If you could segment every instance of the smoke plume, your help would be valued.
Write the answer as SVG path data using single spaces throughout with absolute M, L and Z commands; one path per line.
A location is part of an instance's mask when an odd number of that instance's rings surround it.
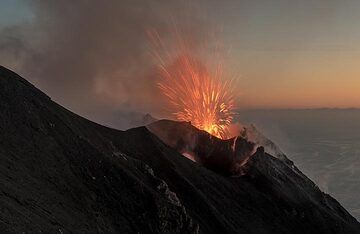
M 0 64 L 15 70 L 49 95 L 56 101 L 75 112 L 97 121 L 103 122 L 111 114 L 117 111 L 135 111 L 157 113 L 161 113 L 162 102 L 156 84 L 157 73 L 149 49 L 146 30 L 154 27 L 164 38 L 171 40 L 170 33 L 173 22 L 193 36 L 194 41 L 202 39 L 198 37 L 207 27 L 205 21 L 198 14 L 194 14 L 196 6 L 184 1 L 174 1 L 160 0 L 156 1 L 132 0 L 90 1 L 86 0 L 70 1 L 58 1 L 54 0 L 46 1 L 35 0 L 27 2 L 34 13 L 33 21 L 0 29 Z

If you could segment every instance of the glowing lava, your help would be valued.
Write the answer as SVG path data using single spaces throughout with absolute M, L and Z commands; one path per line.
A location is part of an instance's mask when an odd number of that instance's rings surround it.
M 215 136 L 222 138 L 227 138 L 228 132 L 228 127 L 231 122 L 233 114 L 232 110 L 234 105 L 233 96 L 228 92 L 229 88 L 229 83 L 221 81 L 218 76 L 212 76 L 200 62 L 188 55 L 182 55 L 177 58 L 173 64 L 161 68 L 162 81 L 158 84 L 163 93 L 168 99 L 169 103 L 172 107 L 174 116 L 181 121 L 189 121 L 198 128 L 206 131 Z
M 160 63 L 159 67 L 161 78 L 158 84 L 170 107 L 170 110 L 177 120 L 182 121 L 190 121 L 192 125 L 213 135 L 223 139 L 229 138 L 229 126 L 233 118 L 234 100 L 234 94 L 232 85 L 233 81 L 225 81 L 223 78 L 223 66 L 219 61 L 215 66 L 214 72 L 210 72 L 207 66 L 198 58 L 182 43 L 179 43 L 182 45 L 175 56 L 166 64 L 164 59 L 158 56 Z

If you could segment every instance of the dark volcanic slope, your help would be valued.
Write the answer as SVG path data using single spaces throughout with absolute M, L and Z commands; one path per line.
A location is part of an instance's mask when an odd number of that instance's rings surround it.
M 95 232 L 188 233 L 199 231 L 203 233 L 317 233 L 321 232 L 336 233 L 353 233 L 360 232 L 360 224 L 343 209 L 338 202 L 322 192 L 308 179 L 290 163 L 285 163 L 259 150 L 247 164 L 248 175 L 240 177 L 225 177 L 215 173 L 183 157 L 173 149 L 167 146 L 144 127 L 129 130 L 124 132 L 111 129 L 95 124 L 72 113 L 53 102 L 44 94 L 16 74 L 0 66 L 0 232 Z
M 109 137 L 114 136 L 125 138 L 126 134 L 100 126 L 75 115 L 53 102 L 30 84 L 12 72 L 1 67 L 0 74 L 0 230 L 12 232 L 58 232 L 134 232 L 138 230 L 145 232 L 190 232 L 196 229 L 175 196 L 169 192 L 166 184 L 154 174 L 146 164 L 118 150 Z

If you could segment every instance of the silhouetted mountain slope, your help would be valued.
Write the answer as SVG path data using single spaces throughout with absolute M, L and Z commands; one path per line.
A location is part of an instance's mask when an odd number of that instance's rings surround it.
M 138 229 L 144 232 L 187 232 L 194 229 L 189 218 L 176 198 L 169 197 L 165 185 L 143 162 L 116 151 L 107 136 L 112 134 L 116 135 L 117 131 L 102 127 L 73 114 L 54 103 L 45 95 L 15 74 L 1 67 L 0 72 L 0 207 L 0 230 L 12 232 L 37 232 L 41 230 L 47 232 L 106 232 L 133 232 Z
M 263 152 L 261 148 L 250 159 L 245 166 L 246 175 L 237 177 L 228 177 L 220 175 L 185 158 L 144 127 L 121 131 L 104 127 L 78 116 L 56 104 L 48 97 L 29 83 L 14 73 L 0 66 L 0 232 L 49 232 L 152 233 L 253 233 L 355 233 L 360 231 L 360 224 L 342 208 L 338 202 L 322 192 L 292 164 L 277 159 Z

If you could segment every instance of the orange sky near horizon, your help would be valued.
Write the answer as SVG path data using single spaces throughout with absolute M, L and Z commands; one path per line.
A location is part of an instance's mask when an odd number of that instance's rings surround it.
M 227 67 L 231 74 L 235 74 L 239 77 L 238 88 L 241 94 L 239 98 L 239 107 L 247 109 L 262 108 L 360 108 L 360 13 L 360 1 L 353 0 L 337 1 L 324 1 L 320 0 L 310 1 L 281 0 L 277 1 L 240 1 L 235 8 L 235 3 L 231 6 L 224 6 L 220 4 L 213 6 L 217 11 L 218 17 L 214 16 L 223 29 L 225 42 L 229 47 Z
M 240 60 L 242 65 L 239 69 L 238 88 L 240 91 L 239 102 L 240 108 L 321 108 L 325 107 L 332 108 L 360 108 L 360 67 L 358 64 L 360 60 L 360 52 L 291 52 L 284 56 L 280 52 L 275 56 L 273 51 L 270 59 L 265 57 L 270 56 L 260 52 L 249 53 L 249 56 Z M 257 64 L 262 68 L 260 69 L 253 64 Z

